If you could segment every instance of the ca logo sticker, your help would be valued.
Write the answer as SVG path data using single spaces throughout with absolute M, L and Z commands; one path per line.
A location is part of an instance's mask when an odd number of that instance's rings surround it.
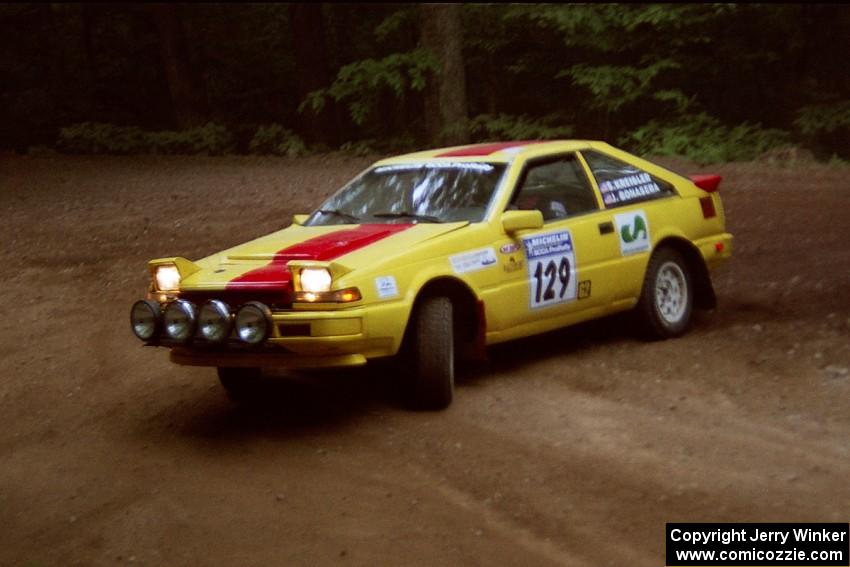
M 644 210 L 615 214 L 614 218 L 620 242 L 620 249 L 623 256 L 650 250 L 650 226 Z
M 631 243 L 639 239 L 646 239 L 648 234 L 646 222 L 643 216 L 636 215 L 633 220 L 633 224 L 631 227 L 627 225 L 622 227 L 620 232 L 622 239 L 625 243 Z

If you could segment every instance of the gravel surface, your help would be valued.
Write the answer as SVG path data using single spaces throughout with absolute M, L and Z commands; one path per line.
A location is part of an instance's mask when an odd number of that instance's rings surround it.
M 664 522 L 847 521 L 850 497 L 850 169 L 802 163 L 783 170 L 764 162 L 705 167 L 661 159 L 683 171 L 720 173 L 729 229 L 735 236 L 734 259 L 715 276 L 719 309 L 699 316 L 691 332 L 681 339 L 647 344 L 635 338 L 619 317 L 492 348 L 490 362 L 460 384 L 452 407 L 440 413 L 407 412 L 396 398 L 391 367 L 376 364 L 357 371 L 279 374 L 270 380 L 262 402 L 241 406 L 228 401 L 211 369 L 171 366 L 164 349 L 143 348 L 128 330 L 129 306 L 145 292 L 147 259 L 175 255 L 197 258 L 287 225 L 293 213 L 307 211 L 372 160 L 332 156 L 305 159 L 19 156 L 0 156 L 0 197 L 3 282 L 0 294 L 0 494 L 0 565 L 664 565 Z

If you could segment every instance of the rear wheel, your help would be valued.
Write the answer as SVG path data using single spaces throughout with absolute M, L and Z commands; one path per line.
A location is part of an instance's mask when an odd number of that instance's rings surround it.
M 230 399 L 236 401 L 244 401 L 256 394 L 261 378 L 261 368 L 221 367 L 217 369 L 219 379 L 227 394 Z
M 453 396 L 455 363 L 455 346 L 452 303 L 449 298 L 442 296 L 424 298 L 419 305 L 413 326 L 412 360 L 413 364 L 412 391 L 412 403 L 420 409 L 436 410 L 445 408 L 451 404 Z
M 672 248 L 661 248 L 654 253 L 648 265 L 641 296 L 636 309 L 641 325 L 649 338 L 658 339 L 670 338 L 682 335 L 688 328 L 693 307 L 693 279 L 682 255 Z

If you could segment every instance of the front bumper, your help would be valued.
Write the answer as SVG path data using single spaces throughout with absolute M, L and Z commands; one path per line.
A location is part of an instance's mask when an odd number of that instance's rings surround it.
M 171 345 L 171 361 L 177 364 L 197 366 L 307 368 L 354 366 L 365 364 L 368 359 L 395 355 L 400 347 L 410 309 L 403 300 L 348 309 L 316 311 L 293 310 L 272 312 L 273 327 L 271 335 L 264 344 L 254 348 L 248 348 L 239 344 L 216 346 L 201 342 Z
M 208 352 L 199 351 L 186 348 L 177 347 L 172 349 L 170 356 L 171 362 L 182 365 L 197 366 L 283 368 L 317 368 L 357 366 L 367 363 L 367 358 L 361 354 L 314 356 L 297 355 L 289 353 L 278 353 L 266 351 L 246 353 L 222 351 Z

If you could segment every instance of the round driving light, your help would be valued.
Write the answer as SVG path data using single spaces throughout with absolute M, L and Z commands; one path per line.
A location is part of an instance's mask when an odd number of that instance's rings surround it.
M 198 322 L 200 333 L 205 339 L 211 342 L 220 342 L 225 340 L 229 337 L 232 326 L 232 320 L 229 307 L 224 302 L 217 300 L 210 300 L 202 306 L 199 313 Z
M 154 338 L 160 328 L 161 322 L 161 313 L 158 303 L 150 300 L 139 300 L 132 305 L 131 312 L 131 327 L 134 334 L 142 341 L 148 341 Z
M 237 334 L 242 341 L 251 344 L 258 344 L 267 339 L 271 332 L 272 324 L 272 317 L 269 308 L 265 305 L 259 302 L 249 302 L 242 306 L 236 314 L 235 323 Z
M 195 306 L 187 300 L 177 300 L 168 304 L 164 313 L 164 325 L 166 334 L 172 339 L 176 341 L 183 342 L 191 338 L 194 333 L 196 325 L 196 313 Z

